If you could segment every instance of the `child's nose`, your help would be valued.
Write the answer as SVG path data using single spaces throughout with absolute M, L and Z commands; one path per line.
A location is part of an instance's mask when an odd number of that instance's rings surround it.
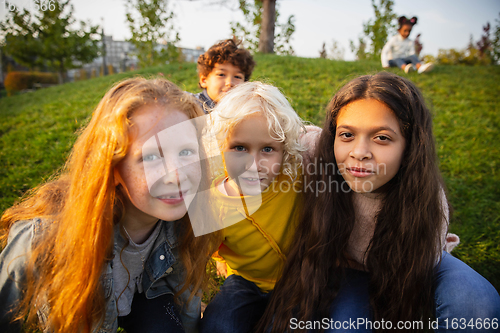
M 181 172 L 179 169 L 179 165 L 174 160 L 170 159 L 165 159 L 165 165 L 164 165 L 166 173 L 163 179 L 164 183 L 167 184 L 172 183 L 179 184 L 185 177 L 185 173 Z
M 252 160 L 252 164 L 249 166 L 247 170 L 253 172 L 258 172 L 262 169 L 259 157 L 257 154 L 251 154 L 253 158 Z
M 360 141 L 357 141 L 353 147 L 353 148 L 349 154 L 349 156 L 361 161 L 365 159 L 371 159 L 373 156 L 369 148 L 369 144 L 368 144 L 362 140 L 358 140 Z
M 225 86 L 226 85 L 228 87 L 233 87 L 235 84 L 235 79 L 233 77 L 229 76 L 228 76 L 226 80 Z

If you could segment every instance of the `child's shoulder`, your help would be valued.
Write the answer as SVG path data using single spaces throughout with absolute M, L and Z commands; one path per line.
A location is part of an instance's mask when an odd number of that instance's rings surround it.
M 34 219 L 22 220 L 18 221 L 12 224 L 11 229 L 10 227 L 8 238 L 8 242 L 10 242 L 16 238 L 21 237 L 26 234 L 31 234 L 31 237 L 35 236 L 39 236 L 43 231 L 47 227 L 48 223 L 47 221 L 40 218 L 32 218 Z

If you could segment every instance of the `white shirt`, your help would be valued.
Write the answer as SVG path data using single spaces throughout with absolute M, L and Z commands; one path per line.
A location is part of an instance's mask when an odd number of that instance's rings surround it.
M 383 48 L 381 54 L 381 58 L 382 66 L 385 68 L 389 67 L 389 60 L 400 58 L 404 58 L 416 54 L 415 49 L 414 41 L 408 38 L 404 39 L 398 32 L 398 34 L 390 38 Z

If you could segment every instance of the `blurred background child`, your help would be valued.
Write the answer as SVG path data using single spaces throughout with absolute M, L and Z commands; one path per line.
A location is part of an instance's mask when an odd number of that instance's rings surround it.
M 394 67 L 400 68 L 407 73 L 417 70 L 420 73 L 428 72 L 432 70 L 434 65 L 431 63 L 422 63 L 419 59 L 415 51 L 415 46 L 414 41 L 409 38 L 409 36 L 413 27 L 417 22 L 417 18 L 415 16 L 408 20 L 405 16 L 401 16 L 398 20 L 399 25 L 398 34 L 389 39 L 383 48 L 381 54 L 381 60 L 383 68 Z
M 198 58 L 197 67 L 199 78 L 199 86 L 203 91 L 195 95 L 202 104 L 204 111 L 208 114 L 223 95 L 233 87 L 250 79 L 255 63 L 252 56 L 249 51 L 241 47 L 239 41 L 235 39 L 228 39 L 219 42 L 211 47 L 203 54 Z

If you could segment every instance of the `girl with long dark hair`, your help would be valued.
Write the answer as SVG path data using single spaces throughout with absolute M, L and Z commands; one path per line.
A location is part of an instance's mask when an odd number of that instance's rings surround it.
M 304 186 L 306 190 L 304 210 L 281 280 L 277 284 L 265 316 L 261 322 L 260 330 L 273 332 L 322 330 L 331 331 L 384 331 L 388 330 L 445 332 L 452 329 L 475 332 L 487 329 L 491 332 L 498 330 L 500 311 L 500 298 L 492 285 L 468 266 L 445 251 L 444 246 L 448 222 L 448 207 L 438 166 L 433 134 L 431 115 L 419 90 L 409 81 L 394 74 L 383 73 L 358 77 L 341 88 L 328 105 L 326 122 L 316 147 L 314 166 L 305 168 Z

